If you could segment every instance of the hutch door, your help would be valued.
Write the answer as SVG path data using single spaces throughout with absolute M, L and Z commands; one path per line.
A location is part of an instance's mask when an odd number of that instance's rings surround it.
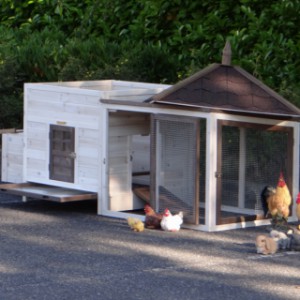
M 198 119 L 177 117 L 165 115 L 156 115 L 152 117 L 151 151 L 151 204 L 155 207 L 157 211 L 162 211 L 168 207 L 172 213 L 184 212 L 184 223 L 199 224 L 199 169 L 198 165 L 199 157 L 199 142 L 200 138 L 199 131 L 199 124 Z

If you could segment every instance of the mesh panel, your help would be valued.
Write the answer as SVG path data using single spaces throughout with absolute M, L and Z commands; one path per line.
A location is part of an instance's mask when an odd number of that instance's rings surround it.
M 287 157 L 288 134 L 283 132 L 264 131 L 260 131 L 253 129 L 247 129 L 246 142 L 247 155 L 246 164 L 246 179 L 245 204 L 246 208 L 252 208 L 261 209 L 260 194 L 265 185 L 269 185 L 276 186 L 281 170 L 285 175 L 287 171 L 286 165 Z
M 205 195 L 206 195 L 205 191 L 206 179 L 205 181 L 206 169 L 206 119 L 200 119 L 200 164 L 199 173 L 200 171 L 199 178 L 200 183 L 199 190 L 199 198 L 200 204 L 199 202 L 200 207 L 199 214 L 199 220 L 200 224 L 205 224 L 205 209 L 204 211 L 205 205 Z
M 161 211 L 167 207 L 173 212 L 184 211 L 185 221 L 195 218 L 195 201 L 196 197 L 195 193 L 196 165 L 196 148 L 195 123 L 160 119 L 155 121 L 156 132 L 155 133 L 156 147 L 156 197 L 159 199 L 157 208 Z
M 285 175 L 287 171 L 288 133 L 281 131 L 264 131 L 259 129 L 247 128 L 242 128 L 230 126 L 222 126 L 222 197 L 221 201 L 222 205 L 230 206 L 238 209 L 232 211 L 223 208 L 221 213 L 222 217 L 241 215 L 254 214 L 261 213 L 262 208 L 260 195 L 263 189 L 267 185 L 276 185 L 281 170 Z
M 224 126 L 222 132 L 222 205 L 238 206 L 238 187 L 239 165 L 239 129 L 236 127 Z

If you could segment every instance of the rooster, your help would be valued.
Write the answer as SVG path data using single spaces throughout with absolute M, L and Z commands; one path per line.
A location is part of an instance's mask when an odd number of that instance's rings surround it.
M 280 197 L 285 205 L 289 207 L 291 205 L 292 199 L 291 195 L 283 177 L 283 174 L 281 173 L 279 178 L 276 190 L 276 194 Z
M 150 205 L 146 204 L 144 207 L 144 211 L 146 216 L 145 219 L 145 227 L 149 229 L 160 229 L 161 227 L 161 225 L 160 225 L 163 215 L 162 213 L 156 213 L 152 207 Z
M 271 189 L 269 195 L 267 195 L 266 200 L 268 208 L 268 211 L 272 217 L 273 224 L 283 223 L 287 224 L 287 219 L 289 215 L 290 211 L 289 207 L 291 204 L 291 196 L 288 188 L 283 177 L 282 173 L 281 172 L 275 192 Z
M 162 220 L 161 221 L 161 228 L 165 231 L 179 231 L 182 223 L 183 223 L 183 213 L 181 212 L 173 216 L 169 210 L 170 209 L 165 209 Z

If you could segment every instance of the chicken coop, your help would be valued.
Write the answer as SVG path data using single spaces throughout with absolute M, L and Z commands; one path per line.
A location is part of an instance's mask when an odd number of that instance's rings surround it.
M 168 207 L 172 212 L 182 211 L 184 215 L 184 226 L 198 230 L 214 231 L 269 224 L 270 220 L 264 217 L 260 195 L 266 185 L 276 186 L 279 175 L 282 172 L 294 200 L 299 192 L 299 126 L 300 110 L 240 67 L 231 65 L 229 45 L 224 48 L 222 63 L 215 63 L 174 85 L 166 85 L 108 80 L 102 81 L 47 83 L 33 83 L 25 85 L 24 102 L 24 131 L 17 134 L 7 134 L 3 136 L 2 162 L 2 181 L 7 182 L 0 186 L 1 192 L 14 193 L 26 197 L 62 202 L 97 199 L 97 214 L 121 218 L 132 216 L 144 219 L 143 208 L 147 202 L 159 213 Z M 296 220 L 295 210 L 292 206 L 289 221 Z M 21 164 L 10 164 L 17 159 Z

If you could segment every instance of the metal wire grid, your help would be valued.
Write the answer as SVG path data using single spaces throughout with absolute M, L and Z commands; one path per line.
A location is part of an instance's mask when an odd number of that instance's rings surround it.
M 183 211 L 186 218 L 195 214 L 195 192 L 196 160 L 196 149 L 194 123 L 165 119 L 155 119 L 155 129 L 154 133 L 156 142 L 156 174 L 157 178 L 156 187 L 157 196 L 159 200 L 158 208 L 160 212 L 167 207 L 174 212 Z
M 205 224 L 205 199 L 206 193 L 205 189 L 206 183 L 206 119 L 200 119 L 200 150 L 199 165 L 200 163 L 199 172 L 199 207 L 199 223 L 201 224 Z
M 257 213 L 261 212 L 262 208 L 261 203 L 261 192 L 266 185 L 276 186 L 280 172 L 286 173 L 287 169 L 288 137 L 287 133 L 282 131 L 263 131 L 258 129 L 248 128 L 242 128 L 230 126 L 224 126 L 222 132 L 222 205 L 226 205 L 242 209 L 252 209 Z M 227 213 L 222 213 L 223 217 Z

